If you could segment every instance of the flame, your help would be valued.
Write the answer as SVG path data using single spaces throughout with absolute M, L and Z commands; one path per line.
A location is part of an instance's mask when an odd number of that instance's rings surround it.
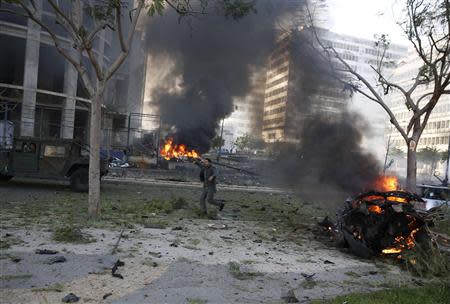
M 375 213 L 377 214 L 381 214 L 383 211 L 381 207 L 377 205 L 374 205 L 370 206 L 367 208 L 369 212 Z
M 393 191 L 398 189 L 399 187 L 399 185 L 398 178 L 394 176 L 380 176 L 375 182 L 375 189 L 379 191 Z
M 400 253 L 404 250 L 407 249 L 411 249 L 416 246 L 415 245 L 415 236 L 419 230 L 419 228 L 415 228 L 417 229 L 413 229 L 407 237 L 399 236 L 395 237 L 394 247 L 387 248 L 382 250 L 382 253 L 387 254 L 393 254 Z
M 185 157 L 192 158 L 199 158 L 200 154 L 197 151 L 193 150 L 187 150 L 187 149 L 186 145 L 182 144 L 176 145 L 178 144 L 174 144 L 173 138 L 167 138 L 160 152 L 161 156 L 168 160 L 175 158 L 181 158 Z
M 394 196 L 390 196 L 386 198 L 387 200 L 396 202 L 401 203 L 406 203 L 408 202 L 407 199 L 399 197 Z
M 392 254 L 401 253 L 402 251 L 402 249 L 394 248 L 386 248 L 388 249 L 384 249 L 381 251 L 385 254 Z

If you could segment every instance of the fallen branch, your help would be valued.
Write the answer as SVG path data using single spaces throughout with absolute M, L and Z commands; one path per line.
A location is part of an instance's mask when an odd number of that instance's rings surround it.
M 119 237 L 111 252 L 111 254 L 115 254 L 116 251 L 123 235 L 124 231 L 124 229 L 122 229 L 120 233 Z

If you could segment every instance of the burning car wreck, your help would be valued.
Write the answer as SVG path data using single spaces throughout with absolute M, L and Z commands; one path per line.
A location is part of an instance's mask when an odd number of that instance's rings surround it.
M 336 227 L 341 234 L 342 239 L 356 255 L 366 258 L 383 254 L 388 254 L 401 255 L 402 251 L 413 248 L 417 242 L 423 246 L 429 246 L 430 242 L 430 237 L 426 230 L 427 224 L 426 219 L 423 214 L 416 210 L 414 206 L 418 203 L 423 203 L 422 199 L 416 195 L 407 192 L 399 191 L 377 192 L 379 191 L 370 191 L 359 195 L 353 199 L 347 201 L 345 206 L 339 215 Z
M 415 194 L 404 191 L 382 189 L 385 191 L 369 191 L 347 200 L 344 207 L 337 211 L 337 219 L 334 224 L 328 217 L 319 223 L 327 231 L 332 233 L 333 237 L 341 245 L 349 248 L 352 253 L 363 258 L 368 258 L 378 256 L 390 256 L 401 259 L 404 252 L 418 246 L 425 249 L 431 247 L 433 243 L 433 235 L 429 228 L 433 226 L 433 222 L 438 210 L 432 210 L 426 211 L 422 209 L 425 203 L 421 197 Z M 393 180 L 386 180 L 389 184 Z M 396 181 L 392 185 L 396 185 Z

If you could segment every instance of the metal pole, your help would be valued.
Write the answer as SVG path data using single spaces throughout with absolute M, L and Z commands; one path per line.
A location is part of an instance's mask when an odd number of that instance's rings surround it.
M 217 157 L 217 162 L 220 162 L 221 150 L 222 150 L 223 142 L 223 131 L 224 123 L 224 119 L 222 119 L 221 127 L 220 144 L 220 145 Z
M 127 132 L 128 130 L 127 135 L 127 149 L 130 150 L 130 133 L 131 121 L 131 117 L 132 113 L 130 113 L 128 119 L 128 128 Z
M 448 146 L 447 157 L 446 166 L 445 177 L 443 181 L 443 186 L 447 186 L 449 181 L 449 177 L 450 161 L 450 133 L 449 136 L 449 141 Z
M 384 164 L 383 175 L 385 175 L 387 167 L 387 162 L 390 150 L 391 139 L 391 135 L 390 133 L 387 144 L 387 148 L 385 156 Z
M 9 103 L 5 102 L 4 121 L 4 125 L 3 140 L 4 146 L 6 149 L 7 145 L 7 118 L 8 108 L 8 104 Z
M 160 147 L 161 128 L 162 126 L 162 118 L 160 115 L 159 120 L 159 125 L 157 137 L 157 145 L 156 154 L 157 160 L 156 158 L 157 166 L 158 167 L 159 167 L 159 163 Z

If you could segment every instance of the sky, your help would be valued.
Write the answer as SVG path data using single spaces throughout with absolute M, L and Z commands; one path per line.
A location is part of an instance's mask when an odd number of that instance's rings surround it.
M 330 29 L 335 32 L 341 33 L 363 38 L 372 39 L 375 34 L 388 33 L 392 42 L 408 46 L 408 42 L 404 36 L 400 27 L 396 22 L 400 19 L 401 13 L 400 4 L 402 0 L 328 0 Z

